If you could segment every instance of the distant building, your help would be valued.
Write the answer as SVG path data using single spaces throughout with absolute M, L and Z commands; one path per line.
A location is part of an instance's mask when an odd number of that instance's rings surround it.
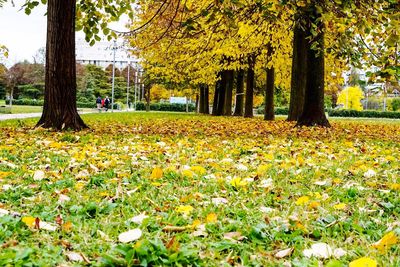
M 88 42 L 80 38 L 76 40 L 76 62 L 83 64 L 91 64 L 99 66 L 105 68 L 113 63 L 113 53 L 114 41 L 101 41 L 97 42 L 91 47 Z M 115 67 L 121 69 L 125 68 L 128 64 L 129 60 L 133 64 L 138 63 L 139 59 L 135 57 L 129 55 L 127 51 L 123 47 L 123 42 L 116 42 L 116 48 Z

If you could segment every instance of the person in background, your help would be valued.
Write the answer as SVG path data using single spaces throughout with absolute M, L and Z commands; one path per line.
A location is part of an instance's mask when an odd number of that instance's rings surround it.
M 108 111 L 110 103 L 110 100 L 107 95 L 106 98 L 104 100 L 104 106 L 106 111 Z
M 96 103 L 98 111 L 101 112 L 102 104 L 102 99 L 99 95 L 96 100 Z

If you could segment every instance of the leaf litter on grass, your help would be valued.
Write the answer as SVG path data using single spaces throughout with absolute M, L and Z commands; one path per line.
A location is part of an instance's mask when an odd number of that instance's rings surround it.
M 398 124 L 383 124 L 377 127 L 372 123 L 333 122 L 333 129 L 307 128 L 293 128 L 293 124 L 282 121 L 266 122 L 257 119 L 223 118 L 151 114 L 148 118 L 141 115 L 118 114 L 118 118 L 112 115 L 91 115 L 86 118 L 92 129 L 76 133 L 58 133 L 41 129 L 18 128 L 8 124 L 1 130 L 0 161 L 0 242 L 3 247 L 0 251 L 0 265 L 59 265 L 69 261 L 79 264 L 105 265 L 179 265 L 218 266 L 229 264 L 238 266 L 271 265 L 313 266 L 335 264 L 358 266 L 399 266 L 398 231 L 400 174 L 398 137 L 400 133 Z

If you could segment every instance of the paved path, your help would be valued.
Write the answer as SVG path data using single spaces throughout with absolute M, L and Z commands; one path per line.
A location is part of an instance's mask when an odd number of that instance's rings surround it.
M 21 114 L 0 114 L 0 121 L 14 119 L 22 119 L 31 118 L 40 117 L 42 113 L 25 113 Z

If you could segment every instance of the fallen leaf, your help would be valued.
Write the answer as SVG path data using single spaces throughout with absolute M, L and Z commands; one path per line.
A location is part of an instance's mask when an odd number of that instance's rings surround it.
M 309 257 L 307 258 L 313 257 L 313 256 L 318 258 L 325 259 L 330 258 L 333 254 L 331 247 L 328 244 L 324 243 L 316 243 L 311 246 L 311 249 L 307 249 L 303 251 L 304 256 Z
M 220 197 L 216 198 L 212 198 L 212 203 L 216 205 L 225 204 L 229 203 L 227 202 L 229 201 L 225 198 L 221 198 Z
M 361 258 L 360 258 L 351 262 L 350 261 L 349 267 L 377 267 L 377 262 L 373 259 L 367 257 L 363 257 Z
M 393 245 L 397 244 L 398 243 L 398 239 L 395 232 L 391 231 L 385 235 L 378 241 L 373 244 L 372 243 L 372 247 L 377 249 L 382 253 Z
M 338 259 L 346 255 L 347 255 L 347 251 L 343 250 L 345 249 L 340 248 L 336 248 L 335 250 L 334 248 L 333 255 L 334 257 Z
M 142 225 L 143 220 L 149 217 L 150 216 L 148 216 L 143 213 L 142 213 L 138 215 L 133 217 L 127 221 L 135 223 L 140 225 L 141 223 Z
M 375 176 L 376 176 L 376 172 L 370 169 L 364 173 L 364 177 L 367 178 L 371 178 Z
M 286 257 L 291 255 L 294 249 L 295 248 L 287 248 L 289 249 L 282 250 L 276 253 L 274 256 L 279 259 Z
M 347 205 L 344 203 L 340 203 L 335 205 L 332 207 L 336 210 L 342 210 L 346 209 Z
M 229 232 L 224 234 L 224 239 L 231 240 L 229 241 L 233 241 L 235 242 L 244 240 L 247 237 L 243 236 L 240 232 Z
M 162 178 L 163 174 L 163 170 L 161 168 L 157 167 L 153 169 L 151 174 L 150 177 L 152 179 L 158 179 Z
M 310 198 L 307 196 L 303 196 L 299 198 L 298 198 L 295 203 L 297 205 L 304 205 L 309 202 Z
M 83 262 L 84 260 L 83 258 L 79 253 L 75 252 L 66 252 L 65 254 L 70 261 Z
M 206 218 L 206 222 L 209 223 L 216 223 L 217 221 L 217 215 L 214 213 L 209 213 Z
M 125 232 L 121 233 L 118 237 L 118 240 L 123 243 L 128 243 L 139 239 L 142 235 L 142 231 L 139 229 L 135 229 Z
M 44 179 L 45 178 L 45 174 L 44 171 L 40 170 L 36 170 L 38 171 L 35 171 L 33 178 L 35 181 L 39 181 Z
M 190 214 L 193 210 L 193 207 L 189 205 L 182 205 L 180 206 L 175 209 L 178 213 L 182 213 L 186 215 Z

